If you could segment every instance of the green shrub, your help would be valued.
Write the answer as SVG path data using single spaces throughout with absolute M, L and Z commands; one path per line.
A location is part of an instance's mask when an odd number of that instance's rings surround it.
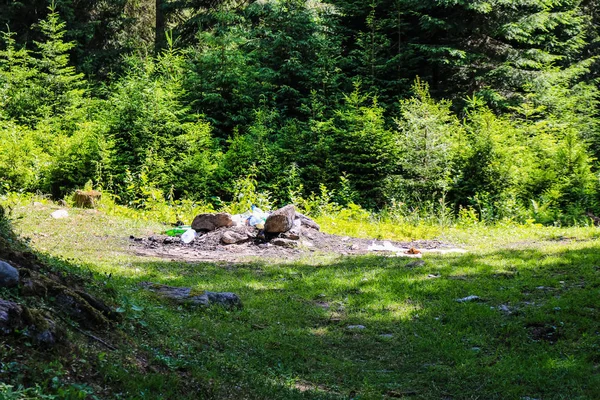
M 464 136 L 463 129 L 458 120 L 450 111 L 451 102 L 447 101 L 436 101 L 431 98 L 428 85 L 417 78 L 413 87 L 415 95 L 408 99 L 400 101 L 400 117 L 395 120 L 397 128 L 395 135 L 395 149 L 394 154 L 395 166 L 394 173 L 388 176 L 386 184 L 386 194 L 388 199 L 396 199 L 413 204 L 426 201 L 434 201 L 443 196 L 450 189 L 452 181 L 459 141 Z
M 198 199 L 207 197 L 208 191 L 208 184 L 213 168 L 211 152 L 214 148 L 210 135 L 210 126 L 196 115 L 188 115 L 188 109 L 179 102 L 183 92 L 181 85 L 182 77 L 182 56 L 171 49 L 154 58 L 128 57 L 129 72 L 110 88 L 109 96 L 100 115 L 100 122 L 114 147 L 114 158 L 109 171 L 116 193 L 124 198 L 127 197 L 128 173 L 137 175 L 143 171 L 150 184 L 166 193 L 173 187 L 176 197 L 186 193 L 191 198 Z M 143 193 L 135 193 L 134 197 L 144 197 Z

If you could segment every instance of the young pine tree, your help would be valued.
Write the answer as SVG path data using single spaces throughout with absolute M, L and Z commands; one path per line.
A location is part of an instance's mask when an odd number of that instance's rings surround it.
M 459 142 L 464 133 L 459 121 L 450 111 L 451 102 L 447 101 L 436 101 L 430 97 L 428 85 L 417 78 L 413 87 L 415 95 L 408 99 L 400 101 L 400 117 L 395 120 L 397 128 L 395 136 L 395 150 L 396 158 L 395 173 L 388 178 L 386 191 L 388 197 L 414 204 L 423 201 L 435 201 L 442 197 L 450 188 Z
M 85 82 L 83 74 L 77 73 L 75 67 L 69 64 L 69 51 L 75 47 L 75 42 L 65 42 L 64 38 L 66 34 L 66 24 L 60 17 L 53 2 L 49 7 L 50 12 L 45 20 L 39 21 L 39 26 L 45 40 L 40 42 L 36 41 L 37 51 L 35 52 L 37 68 L 39 72 L 38 80 L 43 89 L 41 95 L 44 106 L 42 112 L 44 117 L 54 116 L 58 114 L 72 112 L 81 105 L 85 91 Z

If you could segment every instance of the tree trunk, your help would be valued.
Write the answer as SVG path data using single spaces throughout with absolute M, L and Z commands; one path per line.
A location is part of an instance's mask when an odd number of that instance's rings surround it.
M 164 48 L 165 40 L 165 15 L 164 2 L 167 0 L 155 0 L 155 53 L 159 53 L 162 48 Z

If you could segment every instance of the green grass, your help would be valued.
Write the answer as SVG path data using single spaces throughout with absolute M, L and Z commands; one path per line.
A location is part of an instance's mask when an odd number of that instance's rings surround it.
M 120 327 L 127 336 L 114 352 L 91 344 L 83 352 L 97 374 L 90 386 L 98 398 L 156 399 L 245 398 L 284 399 L 375 399 L 403 397 L 413 399 L 600 399 L 600 246 L 595 228 L 485 227 L 437 229 L 441 239 L 468 247 L 468 255 L 424 255 L 425 265 L 407 268 L 408 260 L 375 256 L 307 258 L 298 262 L 255 262 L 242 264 L 173 262 L 134 256 L 127 248 L 129 234 L 142 235 L 161 230 L 163 226 L 81 210 L 69 210 L 71 217 L 60 221 L 49 218 L 51 204 L 37 207 L 22 203 L 14 206 L 15 229 L 30 241 L 32 247 L 54 258 L 67 259 L 72 270 L 92 273 L 96 284 L 113 290 L 113 301 L 125 311 Z M 170 304 L 138 288 L 142 280 L 190 287 L 197 290 L 234 291 L 243 299 L 244 310 L 197 309 Z M 345 221 L 347 233 L 386 237 L 385 226 L 366 228 Z M 476 294 L 482 301 L 459 303 L 454 300 Z M 406 238 L 399 229 L 388 238 Z M 348 325 L 365 325 L 363 330 L 349 330 Z M 12 373 L 13 380 L 25 380 Z

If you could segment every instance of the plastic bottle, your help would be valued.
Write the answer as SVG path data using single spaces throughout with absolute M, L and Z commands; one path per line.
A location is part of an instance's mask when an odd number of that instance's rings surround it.
M 264 212 L 259 208 L 254 205 L 251 206 L 252 212 L 252 216 L 249 218 L 248 223 L 250 226 L 254 226 L 258 229 L 264 229 L 264 224 L 268 215 L 268 214 Z
M 191 228 L 191 226 L 178 226 L 180 227 L 175 227 L 168 230 L 163 233 L 167 235 L 170 236 L 177 236 L 181 235 Z
M 183 243 L 189 244 L 190 243 L 194 240 L 196 236 L 196 232 L 194 229 L 190 228 L 181 235 L 181 239 Z

